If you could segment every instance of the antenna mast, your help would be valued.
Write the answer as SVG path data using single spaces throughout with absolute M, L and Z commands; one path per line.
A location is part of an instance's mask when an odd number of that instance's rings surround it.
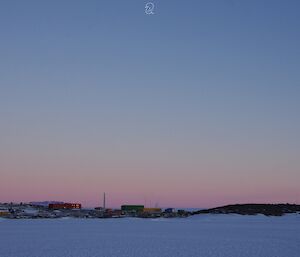
M 106 207 L 106 196 L 104 191 L 103 198 L 103 208 L 105 211 Z

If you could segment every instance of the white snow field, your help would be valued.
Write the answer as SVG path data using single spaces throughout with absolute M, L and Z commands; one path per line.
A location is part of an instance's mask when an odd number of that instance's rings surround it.
M 300 257 L 300 214 L 277 217 L 226 215 L 201 215 L 188 218 L 160 219 L 140 219 L 136 218 L 110 219 L 49 219 L 27 220 L 10 220 L 0 219 L 0 257 L 96 257 L 100 256 L 107 257 L 115 256 L 124 257 L 179 257 L 183 256 L 208 257 Z

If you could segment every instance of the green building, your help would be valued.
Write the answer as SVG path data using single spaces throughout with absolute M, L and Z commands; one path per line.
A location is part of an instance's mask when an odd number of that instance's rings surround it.
M 144 209 L 144 205 L 122 205 L 121 208 L 122 211 L 127 212 L 142 212 Z

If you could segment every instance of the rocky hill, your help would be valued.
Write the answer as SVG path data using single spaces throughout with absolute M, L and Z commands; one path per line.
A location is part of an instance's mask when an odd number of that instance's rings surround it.
M 263 214 L 267 216 L 281 216 L 288 213 L 295 213 L 299 212 L 300 214 L 300 205 L 292 204 L 237 204 L 233 205 L 228 205 L 209 209 L 201 210 L 193 212 L 193 214 L 205 214 L 209 213 L 214 214 L 232 214 L 250 215 Z

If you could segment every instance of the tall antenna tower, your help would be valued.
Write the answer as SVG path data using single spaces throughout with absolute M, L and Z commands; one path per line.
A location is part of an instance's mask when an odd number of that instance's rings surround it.
M 105 211 L 106 207 L 106 196 L 104 191 L 103 198 L 103 208 Z

